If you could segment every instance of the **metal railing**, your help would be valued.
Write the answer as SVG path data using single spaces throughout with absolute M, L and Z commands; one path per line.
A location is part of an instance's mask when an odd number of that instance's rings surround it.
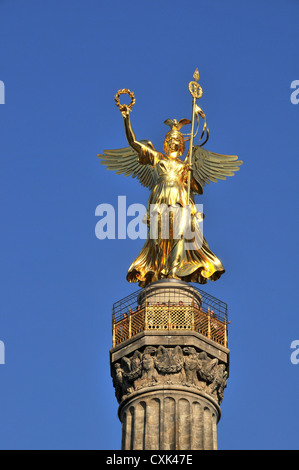
M 142 289 L 113 304 L 112 325 L 113 347 L 133 337 L 143 331 L 154 331 L 188 330 L 197 332 L 222 345 L 227 348 L 227 328 L 228 324 L 227 311 L 227 305 L 221 301 L 195 287 L 190 287 L 189 293 L 187 288 L 181 290 L 177 288 L 171 288 L 160 290 L 154 287 L 148 291 Z M 164 299 L 168 299 L 166 302 L 156 301 Z

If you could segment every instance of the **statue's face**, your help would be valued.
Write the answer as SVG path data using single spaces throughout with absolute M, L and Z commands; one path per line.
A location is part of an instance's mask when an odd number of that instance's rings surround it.
M 164 141 L 164 148 L 167 155 L 168 156 L 172 158 L 176 158 L 180 156 L 181 154 L 181 144 L 180 140 L 176 137 L 175 136 L 171 136 L 171 137 Z

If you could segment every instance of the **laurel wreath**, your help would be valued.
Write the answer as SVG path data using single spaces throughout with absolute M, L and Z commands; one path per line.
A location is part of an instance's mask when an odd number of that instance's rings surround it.
M 114 99 L 115 99 L 116 104 L 121 112 L 127 110 L 127 108 L 130 112 L 131 110 L 134 105 L 136 101 L 134 94 L 134 93 L 127 89 L 123 89 L 119 90 Z M 124 94 L 128 94 L 131 100 L 130 104 L 129 105 L 123 104 L 120 103 L 119 98 L 119 97 Z
M 203 93 L 202 90 L 201 86 L 196 82 L 195 81 L 191 81 L 190 83 L 189 81 L 189 91 L 192 96 L 193 97 L 197 99 L 201 98 Z

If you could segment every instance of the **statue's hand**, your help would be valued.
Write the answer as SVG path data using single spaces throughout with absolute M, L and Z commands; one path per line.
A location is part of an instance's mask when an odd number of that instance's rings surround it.
M 124 119 L 125 118 L 129 116 L 129 109 L 127 105 L 122 105 L 122 107 L 120 109 L 121 113 Z

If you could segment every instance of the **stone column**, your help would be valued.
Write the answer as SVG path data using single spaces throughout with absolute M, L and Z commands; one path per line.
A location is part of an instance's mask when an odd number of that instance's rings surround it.
M 222 401 L 229 372 L 229 349 L 200 333 L 187 328 L 174 330 L 151 330 L 143 331 L 113 347 L 110 351 L 111 373 L 119 406 L 119 418 L 122 424 L 122 442 L 121 446 L 123 450 L 217 450 L 217 424 L 221 415 L 220 405 Z M 142 295 L 139 304 L 144 301 Z M 195 299 L 199 304 L 198 294 Z M 162 290 L 157 293 L 161 296 Z
M 111 370 L 117 398 L 119 402 L 119 417 L 122 424 L 122 450 L 217 450 L 217 424 L 221 415 L 220 407 L 228 374 L 229 350 L 195 332 L 186 331 L 183 335 L 176 331 L 169 335 L 157 331 L 153 332 L 143 332 L 111 350 Z
M 166 391 L 157 387 L 149 388 L 141 393 L 137 393 L 120 407 L 120 419 L 122 423 L 122 450 L 217 450 L 217 425 L 220 415 L 220 410 L 217 403 L 206 397 L 200 395 L 197 390 L 186 391 L 185 387 L 171 389 L 170 385 Z

